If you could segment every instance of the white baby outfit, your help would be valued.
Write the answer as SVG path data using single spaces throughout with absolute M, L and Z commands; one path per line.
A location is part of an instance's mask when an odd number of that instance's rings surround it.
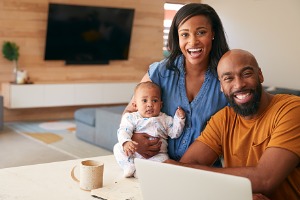
M 154 137 L 159 137 L 162 142 L 161 148 L 159 153 L 148 159 L 159 162 L 162 162 L 168 159 L 167 148 L 168 143 L 167 140 L 168 137 L 175 138 L 179 137 L 183 131 L 185 119 L 181 119 L 175 115 L 174 118 L 165 114 L 165 113 L 160 112 L 159 116 L 155 117 L 148 118 L 144 118 L 137 112 L 130 113 L 125 113 L 122 118 L 117 134 L 118 134 L 118 143 L 114 147 L 113 151 L 115 156 L 118 163 L 124 171 L 124 177 L 130 177 L 134 174 L 135 170 L 134 162 L 134 158 L 139 158 L 146 159 L 136 152 L 132 156 L 128 157 L 123 150 L 123 143 L 127 141 L 131 141 L 133 133 L 146 133 Z

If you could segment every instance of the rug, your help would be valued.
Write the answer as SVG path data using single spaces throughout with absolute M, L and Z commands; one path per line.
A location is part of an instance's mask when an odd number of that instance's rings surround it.
M 66 160 L 75 159 L 79 157 L 70 155 L 51 147 L 43 142 L 35 142 L 38 141 L 30 138 L 33 138 L 24 134 L 24 135 L 18 133 L 4 124 L 4 129 L 0 131 L 0 145 L 1 149 L 0 154 L 0 169 L 4 168 L 21 166 L 35 164 L 63 161 Z
M 45 145 L 51 148 L 59 151 L 63 153 L 71 156 L 75 158 L 82 158 L 99 156 L 106 155 L 110 155 L 113 153 L 99 147 L 86 142 L 77 138 L 76 134 L 76 123 L 72 118 L 71 120 L 49 121 L 22 122 L 6 122 L 5 125 L 12 129 L 17 133 L 23 135 L 28 138 L 36 141 L 41 144 Z
M 51 122 L 48 122 L 40 123 L 39 126 L 40 127 L 46 130 L 69 130 L 74 131 L 76 128 L 76 124 L 71 122 L 59 121 L 55 121 Z
M 65 121 L 54 121 L 50 122 L 42 122 L 38 124 L 38 127 L 41 128 L 39 132 L 25 132 L 23 133 L 47 144 L 49 144 L 57 142 L 63 139 L 64 138 L 60 135 L 59 134 L 68 132 L 73 133 L 76 131 L 76 124 L 71 122 Z M 48 130 L 54 131 L 56 133 L 50 132 L 48 132 Z M 57 132 L 57 131 L 61 131 L 62 132 Z
M 31 133 L 25 132 L 23 133 L 38 140 L 43 142 L 47 144 L 51 144 L 52 143 L 57 142 L 63 139 L 64 138 L 56 134 L 52 133 Z

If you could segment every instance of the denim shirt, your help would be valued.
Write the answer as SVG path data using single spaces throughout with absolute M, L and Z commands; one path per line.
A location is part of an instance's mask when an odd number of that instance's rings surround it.
M 200 134 L 202 132 L 211 116 L 219 110 L 227 105 L 227 101 L 224 95 L 220 90 L 220 83 L 216 76 L 208 69 L 205 75 L 205 79 L 199 92 L 192 102 L 189 102 L 187 95 L 185 81 L 185 75 L 184 58 L 181 54 L 176 60 L 174 65 L 179 69 L 179 73 L 175 71 L 166 69 L 166 60 L 154 63 L 150 65 L 148 72 L 151 81 L 159 85 L 162 90 L 162 97 L 163 105 L 162 112 L 166 113 L 167 115 L 174 116 L 177 108 L 179 106 L 185 111 L 186 115 L 185 127 L 181 136 L 176 139 L 168 139 L 168 153 L 171 159 L 178 160 L 183 156 L 187 149 Z

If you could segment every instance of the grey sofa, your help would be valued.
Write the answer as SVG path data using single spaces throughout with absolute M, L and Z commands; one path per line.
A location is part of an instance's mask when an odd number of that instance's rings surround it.
M 120 124 L 122 114 L 126 106 L 115 106 L 91 108 L 82 108 L 75 111 L 74 115 L 76 126 L 76 136 L 80 139 L 105 149 L 111 151 L 113 150 L 113 146 L 117 143 L 117 130 Z
M 297 90 L 285 88 L 279 87 L 274 87 L 264 86 L 265 90 L 270 93 L 273 94 L 290 94 L 300 96 L 300 90 Z

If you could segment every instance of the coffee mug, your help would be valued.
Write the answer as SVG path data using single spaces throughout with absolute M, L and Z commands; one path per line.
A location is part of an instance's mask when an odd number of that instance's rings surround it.
M 104 163 L 99 162 L 94 160 L 85 160 L 80 162 L 80 166 L 79 170 L 80 172 L 80 176 L 79 180 L 78 177 L 77 179 L 74 173 L 75 169 L 78 165 L 76 165 L 72 168 L 71 172 L 71 176 L 73 180 L 80 183 L 80 187 L 81 189 L 90 191 L 91 190 L 103 187 L 103 177 L 104 167 Z

